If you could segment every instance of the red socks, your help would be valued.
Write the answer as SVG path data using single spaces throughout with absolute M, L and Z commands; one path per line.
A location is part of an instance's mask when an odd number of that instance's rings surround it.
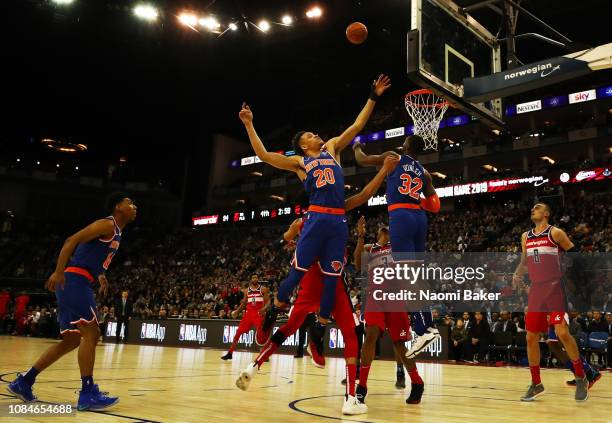
M 538 365 L 534 366 L 530 366 L 530 370 L 532 379 L 532 383 L 536 385 L 541 384 L 540 371 L 540 367 L 541 366 Z
M 365 366 L 366 365 L 361 365 L 360 370 L 359 385 L 360 385 L 365 388 L 367 388 L 367 382 L 370 369 L 371 365 Z
M 416 367 L 412 369 L 408 369 L 408 373 L 411 380 L 411 383 L 416 384 L 424 384 L 424 383 L 420 376 L 418 372 L 418 370 Z
M 264 346 L 260 352 L 260 353 L 254 362 L 258 365 L 258 369 L 262 364 L 266 362 L 271 355 L 278 349 L 279 345 L 271 341 L 268 341 Z
M 572 360 L 572 364 L 574 368 L 575 376 L 578 378 L 584 378 L 585 376 L 584 368 L 581 360 L 580 358 L 577 360 Z
M 347 389 L 347 394 L 354 397 L 355 395 L 355 391 L 356 371 L 357 369 L 356 364 L 347 364 L 346 367 L 346 377 L 347 381 L 346 385 Z

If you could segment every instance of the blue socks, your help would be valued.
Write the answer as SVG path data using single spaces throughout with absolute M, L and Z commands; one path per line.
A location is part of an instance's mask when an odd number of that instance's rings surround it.
M 93 377 L 91 376 L 83 376 L 85 377 L 81 377 L 82 381 L 82 392 L 90 392 L 93 388 Z
M 33 367 L 31 367 L 28 371 L 23 377 L 24 381 L 30 385 L 34 385 L 36 377 L 39 373 L 39 371 Z

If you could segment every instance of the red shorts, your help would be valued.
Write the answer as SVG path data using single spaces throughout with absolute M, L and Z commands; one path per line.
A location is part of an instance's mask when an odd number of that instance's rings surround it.
M 565 292 L 562 282 L 557 280 L 546 282 L 533 282 L 529 289 L 527 313 L 525 320 L 527 330 L 531 332 L 547 332 L 549 325 L 559 324 L 566 320 L 566 314 L 567 306 Z
M 526 330 L 532 332 L 547 332 L 549 327 L 558 324 L 569 323 L 569 319 L 566 312 L 552 312 L 548 313 L 544 312 L 528 312 L 526 313 L 525 322 Z
M 567 310 L 567 305 L 564 287 L 562 281 L 557 280 L 546 282 L 536 282 L 531 285 L 529 289 L 528 302 L 528 311 L 550 313 L 554 311 L 560 311 Z
M 380 330 L 379 336 L 382 336 L 387 329 L 393 342 L 400 341 L 406 341 L 411 339 L 410 330 L 410 324 L 407 312 L 391 312 L 365 311 L 365 321 L 367 326 L 377 326 Z
M 323 291 L 323 274 L 316 263 L 308 271 L 300 283 L 297 297 L 291 310 L 287 324 L 281 328 L 284 335 L 289 336 L 294 333 L 300 327 L 306 316 L 310 313 L 318 312 Z M 339 276 L 336 286 L 335 302 L 332 311 L 332 315 L 341 331 L 345 342 L 345 348 L 344 353 L 345 357 L 357 357 L 358 349 L 357 338 L 355 330 L 356 324 L 351 303 L 345 290 L 343 280 Z
M 263 322 L 264 316 L 260 315 L 255 309 L 254 311 L 247 311 L 244 315 L 238 327 L 237 332 L 245 333 L 249 331 L 254 325 L 256 329 L 260 328 Z

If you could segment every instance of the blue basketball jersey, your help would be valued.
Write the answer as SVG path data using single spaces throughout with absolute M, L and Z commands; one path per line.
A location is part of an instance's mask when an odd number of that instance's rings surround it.
M 309 157 L 304 157 L 304 164 L 306 172 L 306 178 L 304 181 L 304 187 L 309 196 L 310 205 L 315 205 L 332 208 L 339 208 L 344 209 L 345 205 L 344 186 L 344 175 L 341 167 L 329 152 L 323 151 L 317 158 Z
M 386 193 L 387 204 L 390 205 L 402 203 L 420 204 L 420 197 L 427 183 L 424 175 L 425 171 L 423 167 L 418 161 L 407 155 L 402 155 L 398 166 L 387 176 Z
M 119 247 L 121 238 L 121 231 L 114 218 L 111 216 L 105 218 L 114 222 L 114 234 L 111 238 L 105 239 L 98 238 L 85 243 L 79 244 L 73 254 L 72 258 L 70 259 L 69 266 L 79 267 L 88 270 L 94 278 L 103 273 L 107 270 L 111 262 Z

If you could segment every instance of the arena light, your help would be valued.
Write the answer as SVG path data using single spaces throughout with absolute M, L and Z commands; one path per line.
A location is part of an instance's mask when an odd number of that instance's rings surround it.
M 15 160 L 19 163 L 21 160 L 22 159 L 18 158 Z
M 281 20 L 282 24 L 288 26 L 292 25 L 293 23 L 293 18 L 289 15 L 284 15 Z
M 262 20 L 258 23 L 257 27 L 263 32 L 267 32 L 270 28 L 270 25 L 268 21 L 264 20 Z
M 546 161 L 550 164 L 555 164 L 555 160 L 554 160 L 548 156 L 543 156 L 541 157 L 540 158 L 540 159 Z
M 236 31 L 238 28 L 238 26 L 234 23 L 230 23 L 228 27 L 231 31 Z
M 221 26 L 217 19 L 211 16 L 210 16 L 199 19 L 199 23 L 202 27 L 206 28 L 211 31 L 213 31 L 218 30 Z
M 306 12 L 306 16 L 311 19 L 318 18 L 322 16 L 322 10 L 320 7 L 316 6 L 314 7 L 313 7 Z
M 135 6 L 133 10 L 136 17 L 148 21 L 152 22 L 157 20 L 159 16 L 159 12 L 156 8 L 150 5 L 146 4 L 140 4 Z
M 73 0 L 53 0 L 51 1 L 57 5 L 69 5 L 73 3 L 75 1 Z
M 497 172 L 498 170 L 497 168 L 490 164 L 487 164 L 483 165 L 483 169 L 484 167 L 485 169 L 493 172 Z
M 252 176 L 260 177 L 264 175 L 260 172 L 255 171 L 250 173 Z
M 270 198 L 274 200 L 281 201 L 279 202 L 284 202 L 285 200 L 285 198 L 281 196 L 275 195 L 270 195 Z
M 182 13 L 178 16 L 178 21 L 182 24 L 193 28 L 198 22 L 198 18 L 195 14 L 186 12 Z

